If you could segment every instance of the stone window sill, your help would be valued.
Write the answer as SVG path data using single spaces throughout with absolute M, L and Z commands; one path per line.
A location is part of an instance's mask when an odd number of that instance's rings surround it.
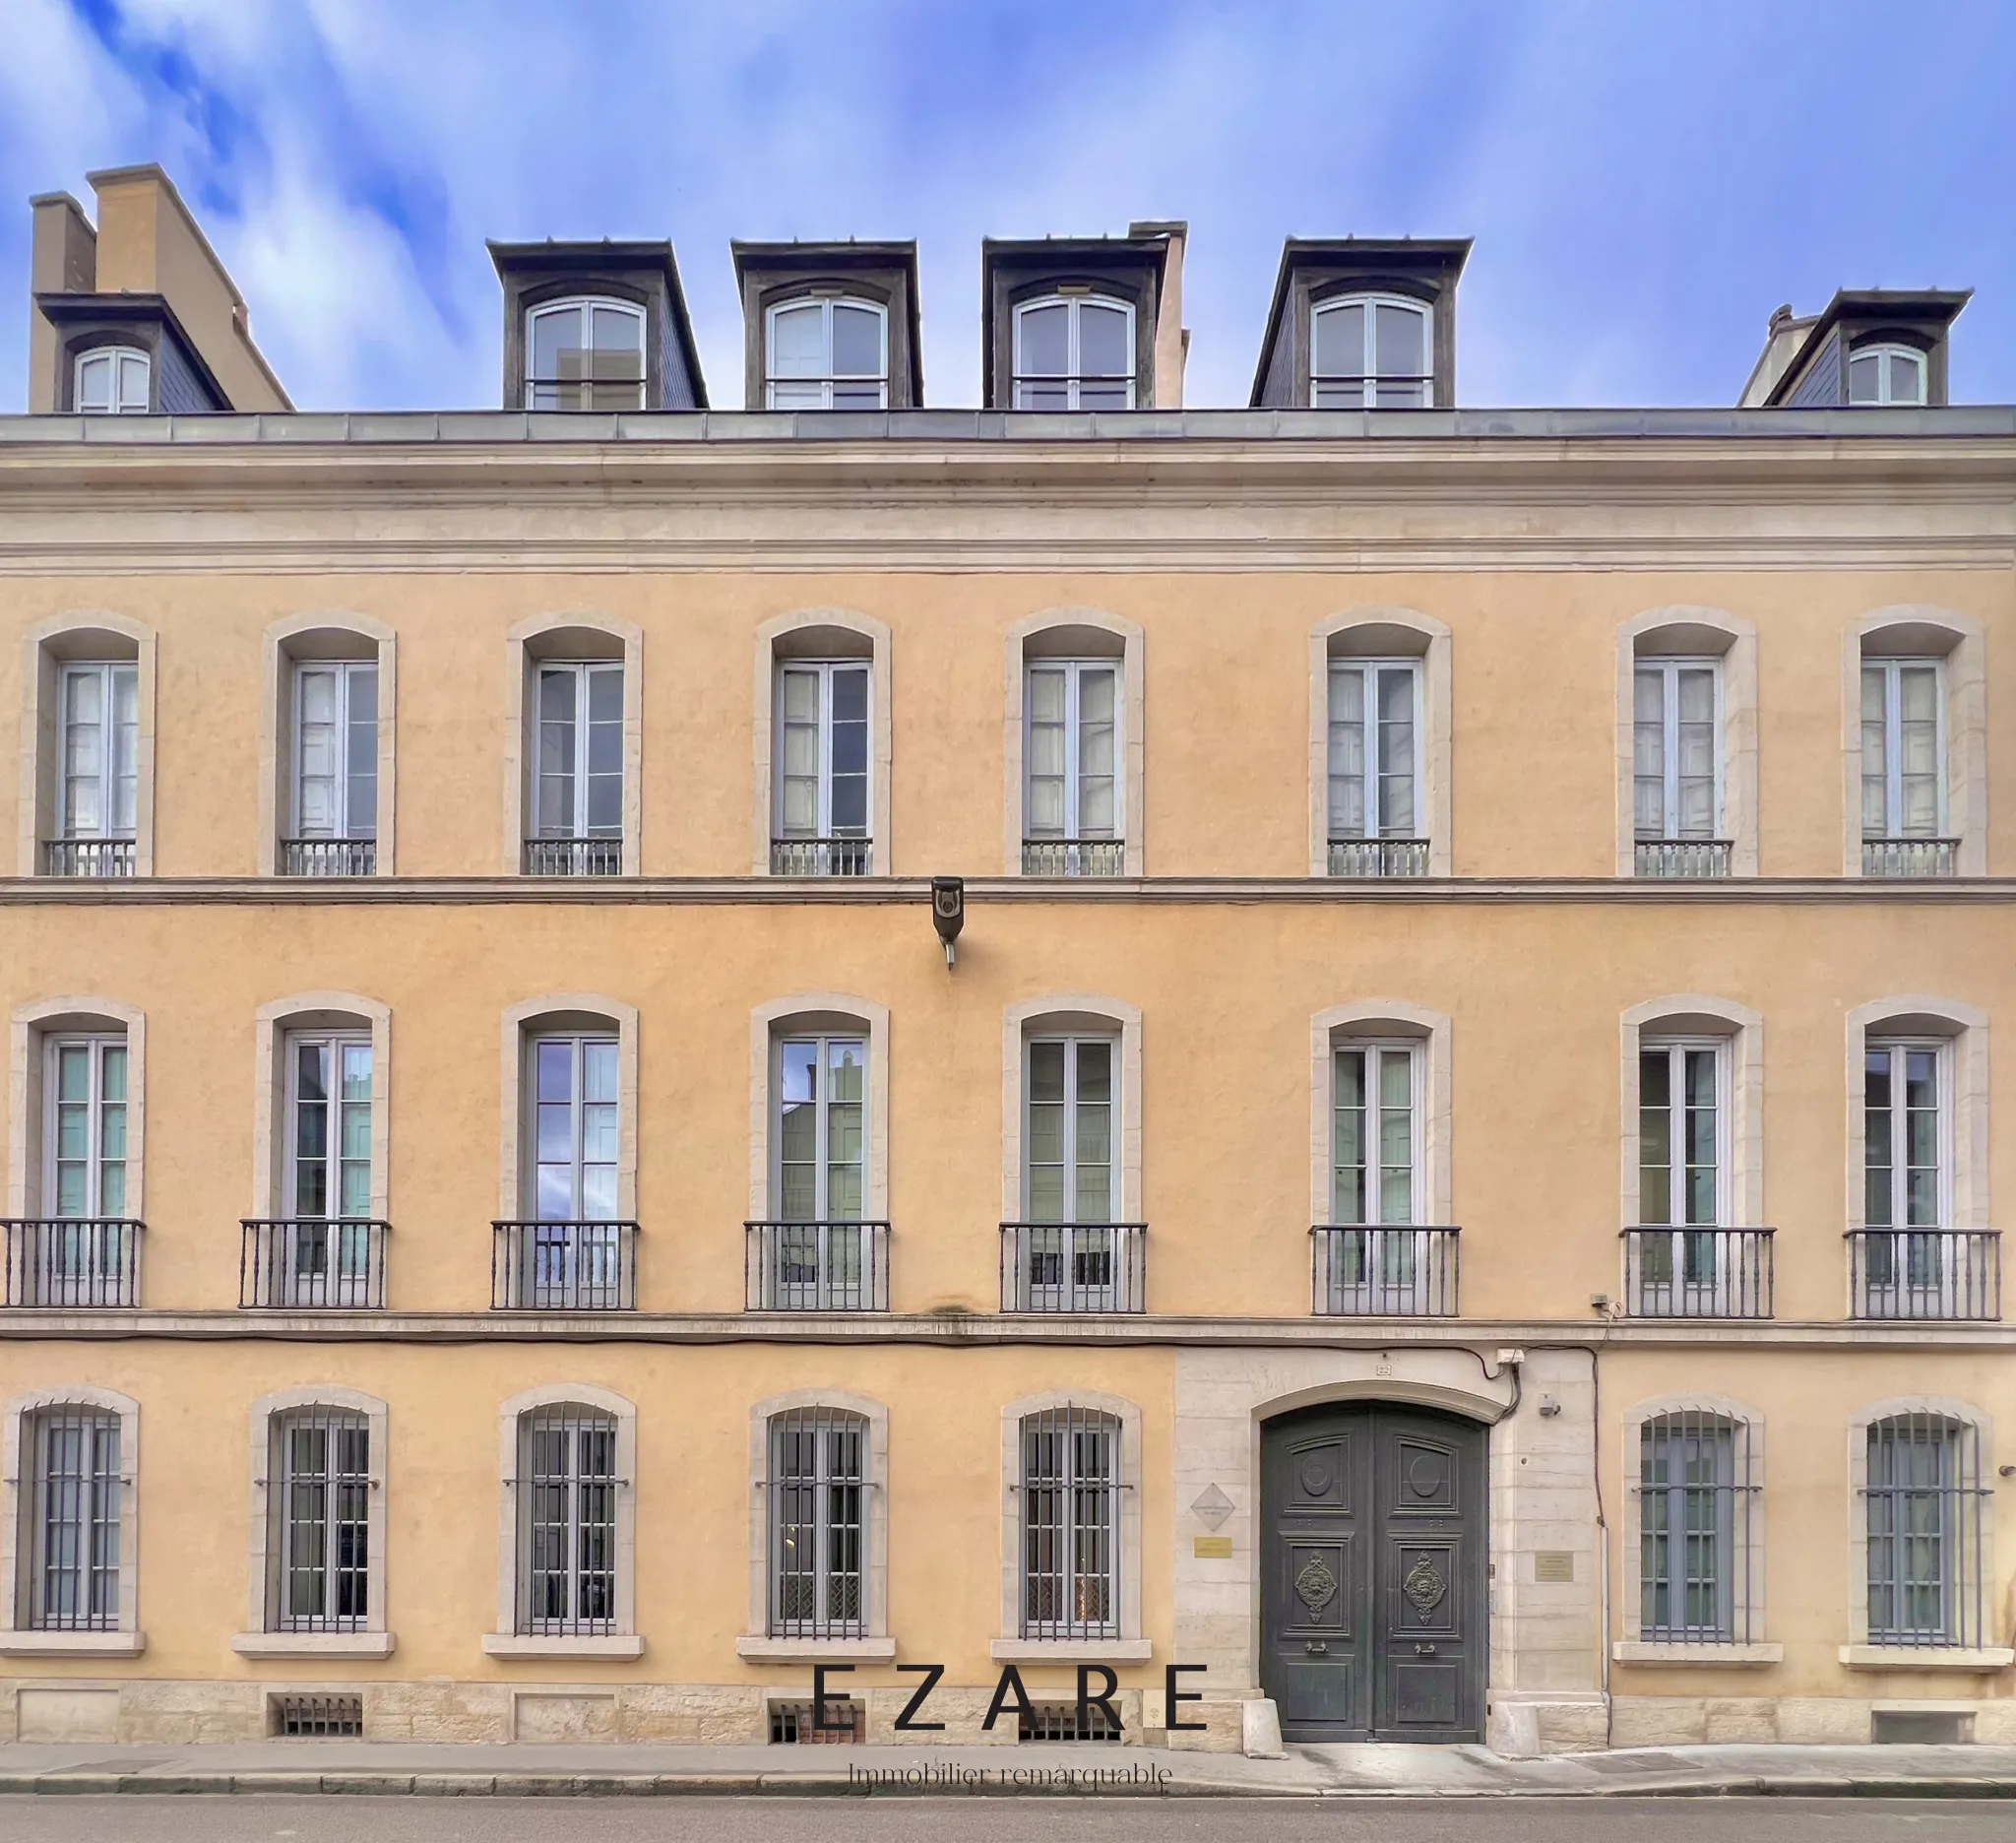
M 1618 1641 L 1612 1644 L 1611 1657 L 1617 1663 L 1671 1666 L 1720 1667 L 1758 1667 L 1782 1664 L 1785 1647 L 1778 1643 L 1680 1643 L 1661 1641 Z
M 1153 1643 L 1148 1638 L 1113 1639 L 1041 1639 L 1016 1638 L 991 1641 L 990 1658 L 996 1663 L 1092 1663 L 1136 1664 L 1152 1661 Z
M 0 1633 L 0 1655 L 44 1656 L 84 1655 L 112 1656 L 137 1656 L 145 1652 L 146 1635 L 139 1631 L 63 1631 L 12 1630 Z
M 1991 1671 L 2005 1668 L 2016 1661 L 2016 1647 L 1985 1647 L 1980 1648 L 1882 1646 L 1852 1644 L 1839 1647 L 1839 1662 L 1854 1669 L 1898 1671 Z
M 495 1633 L 483 1634 L 482 1649 L 486 1655 L 503 1658 L 543 1659 L 593 1659 L 633 1660 L 643 1656 L 644 1638 L 637 1634 L 562 1635 Z
M 242 1631 L 233 1635 L 230 1648 L 241 1656 L 273 1658 L 309 1658 L 328 1657 L 382 1658 L 391 1656 L 396 1644 L 395 1634 L 383 1631 Z
M 893 1637 L 799 1638 L 742 1635 L 736 1639 L 737 1656 L 746 1662 L 783 1664 L 832 1662 L 893 1662 L 898 1648 Z

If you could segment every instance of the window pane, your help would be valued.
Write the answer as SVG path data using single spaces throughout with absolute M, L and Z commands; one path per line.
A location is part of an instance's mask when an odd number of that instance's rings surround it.
M 540 380 L 554 380 L 564 376 L 562 353 L 578 354 L 581 347 L 581 309 L 576 305 L 539 312 L 533 317 L 533 376 Z M 578 373 L 578 357 L 571 368 Z
M 771 375 L 781 378 L 798 377 L 819 378 L 826 374 L 823 303 L 815 300 L 777 311 L 772 320 Z
M 113 377 L 113 354 L 106 352 L 89 355 L 78 363 L 75 399 L 76 410 L 81 413 L 105 413 L 111 408 Z
M 1874 403 L 1879 401 L 1880 385 L 1879 375 L 1880 361 L 1877 353 L 1869 352 L 1853 356 L 1850 363 L 1850 402 L 1855 403 Z
M 833 310 L 833 370 L 836 374 L 880 377 L 882 369 L 881 337 L 882 322 L 880 314 L 870 309 L 846 303 L 835 303 Z
M 1925 401 L 1923 385 L 1923 360 L 1916 354 L 1894 351 L 1890 354 L 1889 401 L 1895 404 L 1921 405 Z
M 1022 311 L 1016 319 L 1017 350 L 1015 363 L 1017 373 L 1025 375 L 1064 376 L 1068 369 L 1068 308 L 1064 302 L 1054 302 Z
M 1124 377 L 1132 374 L 1132 366 L 1127 349 L 1128 317 L 1124 310 L 1089 301 L 1079 303 L 1079 371 L 1082 376 Z
M 1366 371 L 1365 308 L 1360 302 L 1322 309 L 1314 316 L 1314 349 L 1312 371 L 1318 376 L 1358 377 Z
M 595 374 L 605 377 L 640 375 L 638 362 L 642 350 L 642 317 L 624 308 L 598 304 L 593 308 L 593 341 L 598 356 L 622 354 L 632 360 L 631 364 L 605 367 L 598 363 Z
M 1424 351 L 1426 317 L 1417 310 L 1382 302 L 1376 305 L 1374 328 L 1374 369 L 1382 377 L 1425 375 L 1427 370 Z

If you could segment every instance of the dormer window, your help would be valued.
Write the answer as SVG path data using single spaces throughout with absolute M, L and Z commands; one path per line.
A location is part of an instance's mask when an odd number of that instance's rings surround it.
M 1017 306 L 1014 317 L 1014 408 L 1033 411 L 1122 410 L 1134 408 L 1134 310 L 1129 303 L 1089 293 L 1068 295 L 1061 292 Z
M 644 407 L 645 371 L 644 310 L 636 304 L 609 298 L 575 298 L 535 307 L 527 316 L 527 350 L 526 408 L 535 411 L 635 411 Z
M 73 404 L 77 413 L 105 414 L 147 414 L 150 411 L 151 360 L 146 350 L 129 348 L 105 348 L 82 353 L 76 360 Z
M 887 407 L 887 315 L 879 304 L 855 298 L 816 297 L 784 303 L 769 309 L 766 345 L 766 407 L 779 410 L 877 411 Z
M 1851 404 L 1881 406 L 1922 406 L 1926 402 L 1924 353 L 1911 347 L 1888 343 L 1859 347 L 1852 352 L 1849 365 L 1849 395 Z
M 1423 302 L 1397 295 L 1359 293 L 1320 303 L 1312 314 L 1310 404 L 1318 409 L 1432 408 L 1431 311 Z

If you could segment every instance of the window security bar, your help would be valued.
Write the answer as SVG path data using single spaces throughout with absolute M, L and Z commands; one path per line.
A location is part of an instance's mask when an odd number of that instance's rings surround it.
M 863 1416 L 812 1405 L 778 1414 L 770 1420 L 770 1544 L 769 1633 L 774 1636 L 813 1638 L 861 1636 L 866 1632 L 864 1551 L 866 1494 L 864 1480 L 869 1425 Z
M 524 874 L 531 876 L 567 877 L 621 876 L 623 869 L 623 839 L 619 836 L 535 838 L 524 841 Z
M 1026 838 L 1023 845 L 1023 874 L 1029 876 L 1055 877 L 1116 877 L 1124 874 L 1125 847 L 1122 839 Z
M 1985 1507 L 1992 1491 L 1983 1474 L 1981 1434 L 1976 1427 L 1929 1412 L 1912 1412 L 1869 1426 L 1866 1481 L 1868 1642 L 1880 1646 L 1981 1648 L 1986 1641 L 1989 1584 L 1985 1577 Z
M 627 1482 L 616 1477 L 616 1421 L 576 1404 L 533 1410 L 520 1417 L 518 1477 L 509 1482 L 515 1494 L 517 1557 L 514 1599 L 514 1630 L 524 1635 L 606 1635 L 616 1631 L 616 1491 Z
M 121 1516 L 128 1482 L 122 1471 L 120 1420 L 109 1412 L 77 1404 L 59 1404 L 25 1417 L 20 1536 L 26 1551 L 18 1584 L 17 1622 L 21 1628 L 39 1630 L 107 1631 L 119 1629 Z
M 63 838 L 43 841 L 43 874 L 60 877 L 110 878 L 132 877 L 137 874 L 137 842 L 130 838 Z
M 273 1695 L 269 1699 L 269 1731 L 275 1738 L 361 1738 L 363 1731 L 361 1694 L 285 1694 Z
M 387 1243 L 392 1225 L 376 1219 L 242 1219 L 239 1308 L 384 1309 Z
M 1852 1318 L 1870 1320 L 1921 1319 L 1995 1321 L 2001 1317 L 1999 1232 L 1944 1229 L 1867 1229 L 1848 1232 Z
M 793 1310 L 885 1311 L 889 1309 L 889 1224 L 885 1221 L 814 1222 L 745 1222 L 745 1310 Z
M 0 1303 L 12 1307 L 134 1307 L 140 1304 L 140 1262 L 145 1224 L 133 1219 L 58 1218 L 50 1219 L 4 1219 L 0 1224 L 5 1233 L 4 1292 Z
M 1457 1316 L 1460 1230 L 1454 1227 L 1319 1225 L 1312 1227 L 1312 1314 L 1318 1316 Z
M 369 1494 L 373 1487 L 368 1423 L 355 1411 L 317 1404 L 274 1415 L 272 1422 L 266 1498 L 267 1533 L 266 1628 L 271 1631 L 361 1631 L 369 1628 Z
M 1726 878 L 1732 874 L 1732 841 L 1716 839 L 1641 839 L 1634 840 L 1634 870 L 1637 877 L 1659 879 Z
M 873 874 L 873 841 L 865 837 L 781 837 L 772 839 L 770 867 L 772 875 L 801 877 L 820 876 L 865 876 Z
M 1956 875 L 1959 840 L 1950 838 L 1863 838 L 1860 863 L 1863 876 L 1889 878 L 1941 878 Z
M 1146 1223 L 1070 1224 L 1022 1222 L 1001 1224 L 1001 1309 L 1008 1312 L 1141 1312 L 1145 1310 Z
M 1022 1742 L 1092 1742 L 1120 1743 L 1124 1737 L 1097 1701 L 1088 1702 L 1084 1726 L 1080 1726 L 1078 1706 L 1075 1701 L 1061 1702 L 1032 1702 L 1029 1713 L 1018 1718 L 1018 1740 Z
M 1021 1632 L 1024 1637 L 1075 1639 L 1116 1637 L 1121 1629 L 1118 1585 L 1118 1492 L 1120 1425 L 1113 1416 L 1068 1405 L 1026 1416 L 1021 1424 Z
M 1383 878 L 1388 877 L 1423 877 L 1429 874 L 1429 840 L 1407 838 L 1334 838 L 1328 842 L 1328 874 L 1334 877 Z
M 492 1310 L 633 1310 L 636 1303 L 636 1242 L 640 1227 L 633 1221 L 553 1222 L 547 1221 L 498 1221 L 493 1223 L 492 1277 Z
M 1710 1409 L 1686 1406 L 1642 1424 L 1640 1447 L 1640 1637 L 1648 1642 L 1745 1645 L 1762 1637 L 1752 1572 L 1754 1518 L 1761 1514 L 1761 1489 L 1749 1427 Z
M 1623 1301 L 1626 1313 L 1634 1317 L 1765 1319 L 1773 1316 L 1774 1269 L 1774 1230 L 1655 1226 L 1621 1231 L 1625 1265 Z
M 294 838 L 281 840 L 280 875 L 297 877 L 367 877 L 375 874 L 375 838 Z

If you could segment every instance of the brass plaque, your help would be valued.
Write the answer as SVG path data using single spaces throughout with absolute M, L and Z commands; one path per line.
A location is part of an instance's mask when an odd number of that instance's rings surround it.
M 1217 1558 L 1229 1559 L 1232 1556 L 1232 1539 L 1228 1535 L 1198 1535 L 1193 1540 L 1193 1555 L 1199 1558 Z
M 1574 1579 L 1574 1557 L 1572 1552 L 1547 1551 L 1535 1553 L 1535 1581 L 1545 1583 L 1572 1583 Z

